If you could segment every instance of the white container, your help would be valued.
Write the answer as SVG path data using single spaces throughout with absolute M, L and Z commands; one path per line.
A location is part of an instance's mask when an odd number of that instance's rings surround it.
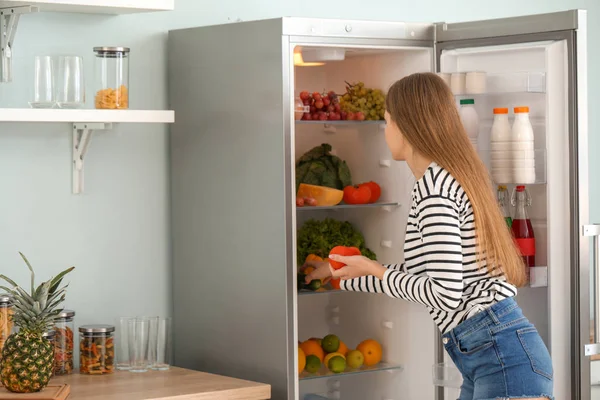
M 494 108 L 493 112 L 494 114 L 494 118 L 491 133 L 491 142 L 510 142 L 511 138 L 511 126 L 508 117 L 508 108 Z M 509 149 L 508 150 L 512 149 L 512 147 Z
M 535 168 L 516 168 L 512 171 L 514 171 L 514 182 L 521 184 L 531 184 L 535 183 L 536 175 Z
M 453 94 L 457 95 L 464 94 L 466 91 L 466 74 L 464 73 L 452 73 L 451 78 L 451 89 L 453 93 Z
M 449 87 L 451 87 L 451 74 L 449 73 L 442 73 L 440 72 L 436 74 L 443 80 Z
M 470 72 L 466 73 L 465 84 L 466 94 L 482 94 L 486 92 L 487 74 L 484 72 L 479 71 Z
M 514 174 L 512 169 L 510 168 L 494 168 L 496 169 L 492 169 L 492 179 L 497 183 L 508 183 L 513 182 L 514 178 Z
M 471 142 L 476 149 L 479 133 L 479 118 L 474 105 L 475 103 L 473 99 L 461 99 L 460 102 L 460 108 L 459 112 L 463 125 L 468 136 Z
M 532 126 L 529 119 L 529 107 L 515 107 L 514 109 L 515 117 L 512 128 L 512 139 L 513 143 L 518 143 L 529 142 L 533 143 L 534 139 L 534 135 Z M 519 150 L 523 150 L 523 148 L 518 148 Z
M 491 166 L 493 169 L 502 168 L 510 169 L 512 168 L 516 169 L 523 168 L 534 168 L 535 164 L 534 159 L 491 159 Z
M 536 153 L 532 150 L 514 150 L 507 155 L 507 151 L 502 151 L 490 150 L 490 160 L 497 160 L 506 159 L 511 156 L 513 160 L 523 159 L 534 159 Z M 503 143 L 497 143 L 497 145 L 506 145 Z M 510 144 L 512 143 L 507 143 Z

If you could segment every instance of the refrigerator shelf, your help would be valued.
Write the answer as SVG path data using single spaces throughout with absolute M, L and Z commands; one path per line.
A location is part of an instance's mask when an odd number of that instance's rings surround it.
M 384 125 L 386 124 L 385 120 L 371 121 L 340 120 L 332 121 L 328 120 L 320 121 L 310 120 L 296 120 L 295 123 L 299 125 L 324 125 L 347 126 L 352 126 L 375 125 Z
M 304 381 L 327 378 L 336 378 L 354 375 L 377 372 L 384 371 L 403 371 L 403 366 L 395 364 L 381 363 L 377 365 L 372 367 L 362 367 L 358 369 L 350 369 L 342 373 L 337 374 L 333 373 L 323 366 L 321 370 L 315 374 L 311 374 L 306 371 L 300 374 L 299 381 Z
M 330 210 L 353 209 L 365 209 L 382 208 L 386 211 L 392 211 L 395 207 L 400 207 L 400 203 L 396 202 L 383 202 L 385 203 L 361 204 L 359 205 L 341 204 L 334 206 L 310 206 L 296 207 L 297 211 L 313 211 Z
M 322 288 L 315 291 L 310 290 L 306 289 L 303 289 L 297 292 L 299 296 L 320 295 L 325 294 L 346 293 L 350 293 L 348 292 L 343 290 L 337 289 L 326 289 Z
M 507 73 L 488 73 L 485 80 L 484 91 L 480 93 L 473 93 L 455 94 L 455 96 L 471 98 L 474 96 L 488 96 L 511 95 L 536 94 L 546 94 L 546 72 L 509 72 Z

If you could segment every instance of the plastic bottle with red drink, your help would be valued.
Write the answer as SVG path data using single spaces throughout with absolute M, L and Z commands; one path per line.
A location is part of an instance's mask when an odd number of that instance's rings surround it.
M 535 255 L 536 251 L 534 231 L 526 209 L 531 206 L 531 198 L 524 186 L 517 186 L 512 195 L 511 203 L 515 208 L 511 229 L 516 242 L 526 266 L 531 267 L 535 267 Z M 529 278 L 529 271 L 527 268 L 527 275 Z

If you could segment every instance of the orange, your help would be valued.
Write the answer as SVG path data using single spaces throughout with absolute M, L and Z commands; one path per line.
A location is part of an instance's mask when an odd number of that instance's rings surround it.
M 299 373 L 302 373 L 303 372 L 306 365 L 306 356 L 303 350 L 299 347 L 298 348 L 298 369 Z
M 344 344 L 344 342 L 340 340 L 339 348 L 338 348 L 337 352 L 345 356 L 348 352 L 349 351 L 348 347 Z
M 304 352 L 306 356 L 313 355 L 319 358 L 321 362 L 322 363 L 324 359 L 325 355 L 324 351 L 319 343 L 315 340 L 307 340 L 300 345 L 300 347 Z
M 375 340 L 371 339 L 367 339 L 360 343 L 357 348 L 364 356 L 364 366 L 373 366 L 381 362 L 382 358 L 382 348 L 380 344 Z

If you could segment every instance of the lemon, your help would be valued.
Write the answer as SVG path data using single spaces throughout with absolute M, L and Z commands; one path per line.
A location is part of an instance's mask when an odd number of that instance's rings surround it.
M 346 361 L 343 357 L 339 356 L 334 356 L 329 360 L 328 365 L 329 370 L 334 373 L 341 373 L 345 371 L 346 367 Z
M 364 356 L 360 351 L 356 350 L 351 350 L 353 351 L 348 352 L 346 358 L 347 363 L 350 368 L 357 369 L 361 367 L 363 365 L 364 361 Z

